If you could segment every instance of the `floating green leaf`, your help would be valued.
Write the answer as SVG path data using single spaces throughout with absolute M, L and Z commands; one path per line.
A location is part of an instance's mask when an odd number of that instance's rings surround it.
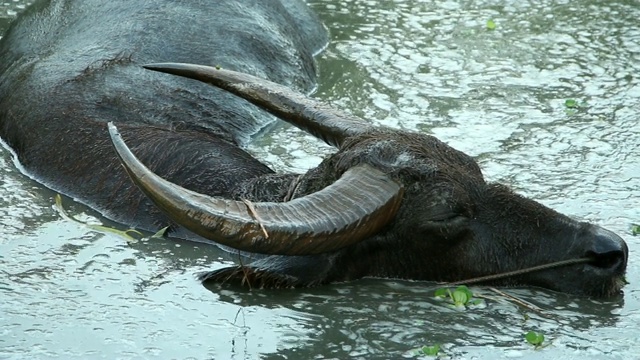
M 448 298 L 452 304 L 456 307 L 463 308 L 468 305 L 478 305 L 482 303 L 482 300 L 473 298 L 473 293 L 469 290 L 467 286 L 462 285 L 453 290 L 453 291 L 449 288 L 440 288 L 435 291 L 435 297 L 440 298 Z
M 488 20 L 486 24 L 486 28 L 489 30 L 493 30 L 497 27 L 496 26 L 495 22 L 491 19 L 489 20 Z
M 420 348 L 419 355 L 436 356 L 438 355 L 440 348 L 441 347 L 437 344 L 436 344 L 432 346 L 422 346 L 424 347 Z
M 565 106 L 568 108 L 572 109 L 577 108 L 579 107 L 578 102 L 574 99 L 568 99 L 566 100 L 565 101 Z
M 437 297 L 444 298 L 448 296 L 449 296 L 450 290 L 446 288 L 440 288 L 436 290 L 434 296 Z
M 102 232 L 115 234 L 124 238 L 129 242 L 134 242 L 144 237 L 144 234 L 137 230 L 132 228 L 125 230 L 121 230 L 101 225 L 88 223 L 77 219 L 67 213 L 62 204 L 62 198 L 59 193 L 55 195 L 55 207 L 61 217 L 67 220 L 81 224 L 91 229 Z M 156 238 L 163 237 L 169 227 L 165 227 L 152 236 L 152 238 Z
M 469 304 L 473 297 L 473 293 L 469 290 L 467 286 L 463 285 L 461 285 L 455 289 L 451 296 L 455 306 L 464 306 L 468 304 Z
M 473 299 L 472 299 L 468 301 L 468 305 L 479 305 L 483 303 L 483 301 L 484 300 L 475 298 Z
M 467 304 L 469 300 L 468 292 L 462 291 L 457 290 L 453 292 L 452 297 L 453 301 L 456 306 L 463 306 Z
M 525 334 L 525 338 L 527 342 L 536 347 L 537 347 L 541 346 L 544 341 L 544 334 L 533 331 L 530 331 Z
M 458 286 L 455 291 L 456 292 L 464 292 L 467 297 L 467 299 L 471 299 L 473 296 L 473 294 L 467 286 L 464 285 Z
M 167 226 L 159 230 L 153 235 L 152 234 L 151 238 L 160 238 L 164 237 L 166 233 L 169 228 L 169 226 Z
M 631 232 L 633 236 L 635 236 L 640 235 L 640 225 L 638 224 L 632 224 L 631 227 Z

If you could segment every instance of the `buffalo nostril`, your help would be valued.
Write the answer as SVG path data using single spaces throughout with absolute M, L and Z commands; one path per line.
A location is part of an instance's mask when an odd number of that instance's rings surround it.
M 628 254 L 628 249 L 627 245 L 621 237 L 610 231 L 595 225 L 592 229 L 593 233 L 593 241 L 591 249 L 587 251 L 585 255 L 594 260 L 589 264 L 601 268 L 611 269 L 618 272 L 622 272 L 626 269 Z
M 586 253 L 586 257 L 587 257 L 593 260 L 589 264 L 596 267 L 607 269 L 622 270 L 626 267 L 625 258 L 624 253 L 620 251 L 613 251 L 608 253 L 602 254 L 597 254 L 590 251 Z

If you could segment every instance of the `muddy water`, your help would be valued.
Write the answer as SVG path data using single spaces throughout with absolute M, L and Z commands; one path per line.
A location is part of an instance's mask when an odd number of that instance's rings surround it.
M 637 119 L 640 109 L 640 6 L 634 1 L 355 1 L 313 0 L 311 4 L 331 30 L 333 41 L 319 59 L 322 75 L 317 96 L 379 124 L 428 132 L 477 157 L 488 177 L 512 185 L 519 191 L 569 215 L 599 223 L 623 236 L 630 246 L 629 282 L 622 296 L 604 302 L 533 289 L 504 290 L 543 309 L 539 312 L 524 308 L 486 289 L 472 289 L 487 298 L 484 305 L 460 312 L 434 299 L 431 284 L 382 280 L 366 280 L 302 291 L 256 292 L 210 292 L 195 281 L 192 274 L 225 266 L 217 248 L 163 240 L 128 243 L 120 236 L 95 231 L 61 218 L 54 208 L 54 194 L 23 175 L 7 149 L 0 149 L 0 358 L 204 358 L 227 359 L 281 358 L 385 358 L 412 357 L 410 350 L 422 345 L 441 344 L 444 356 L 459 359 L 508 358 L 539 359 L 629 359 L 640 355 L 640 293 L 639 238 L 631 235 L 630 224 L 640 222 L 640 127 Z M 280 126 L 257 140 L 250 150 L 280 169 L 303 170 L 315 164 L 330 149 L 295 130 Z M 0 33 L 25 1 L 0 2 Z M 66 210 L 86 221 L 105 221 L 88 209 L 65 198 Z M 528 330 L 542 331 L 551 345 L 536 351 L 522 339 Z M 565 100 L 574 98 L 582 107 L 568 110 Z M 492 19 L 497 28 L 487 31 L 487 20 Z

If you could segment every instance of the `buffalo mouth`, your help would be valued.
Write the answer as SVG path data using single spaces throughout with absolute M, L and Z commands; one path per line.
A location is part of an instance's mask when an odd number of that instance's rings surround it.
M 621 237 L 610 231 L 596 225 L 582 223 L 574 241 L 587 245 L 587 249 L 581 258 L 575 259 L 576 265 L 543 271 L 539 274 L 531 274 L 532 283 L 553 290 L 598 298 L 612 297 L 619 294 L 626 283 L 625 275 L 628 259 L 628 246 Z M 583 265 L 578 265 L 577 261 L 582 261 Z
M 576 264 L 540 272 L 539 274 L 532 273 L 530 277 L 526 275 L 522 285 L 528 284 L 561 292 L 596 298 L 609 298 L 620 294 L 623 288 L 627 283 L 625 278 L 626 258 L 622 253 L 613 253 L 596 256 L 591 255 L 577 260 L 584 260 L 582 265 Z
M 618 295 L 627 283 L 625 277 L 628 255 L 626 244 L 614 233 L 613 242 L 620 249 L 599 253 L 590 250 L 583 257 L 568 259 L 506 272 L 481 276 L 469 279 L 445 283 L 449 285 L 468 285 L 472 284 L 509 287 L 518 286 L 534 286 L 561 292 L 597 298 L 606 298 Z

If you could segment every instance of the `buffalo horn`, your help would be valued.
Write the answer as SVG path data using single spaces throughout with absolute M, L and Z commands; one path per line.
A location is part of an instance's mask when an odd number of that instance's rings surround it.
M 278 117 L 307 132 L 333 146 L 340 148 L 346 138 L 370 130 L 373 126 L 358 118 L 333 108 L 326 104 L 308 97 L 276 83 L 243 73 L 206 66 L 180 63 L 160 63 L 144 65 L 144 68 L 152 70 L 195 79 L 215 86 L 232 93 L 268 111 Z
M 282 203 L 237 201 L 202 195 L 179 186 L 161 178 L 150 170 L 135 157 L 127 146 L 113 123 L 108 123 L 109 130 L 113 144 L 126 170 L 134 182 L 151 200 L 175 222 L 206 238 L 242 251 L 267 254 L 290 255 L 309 255 L 334 251 L 358 242 L 379 231 L 394 218 L 402 200 L 403 188 L 380 171 L 368 165 L 358 165 L 345 172 L 340 179 L 324 189 L 306 196 Z

